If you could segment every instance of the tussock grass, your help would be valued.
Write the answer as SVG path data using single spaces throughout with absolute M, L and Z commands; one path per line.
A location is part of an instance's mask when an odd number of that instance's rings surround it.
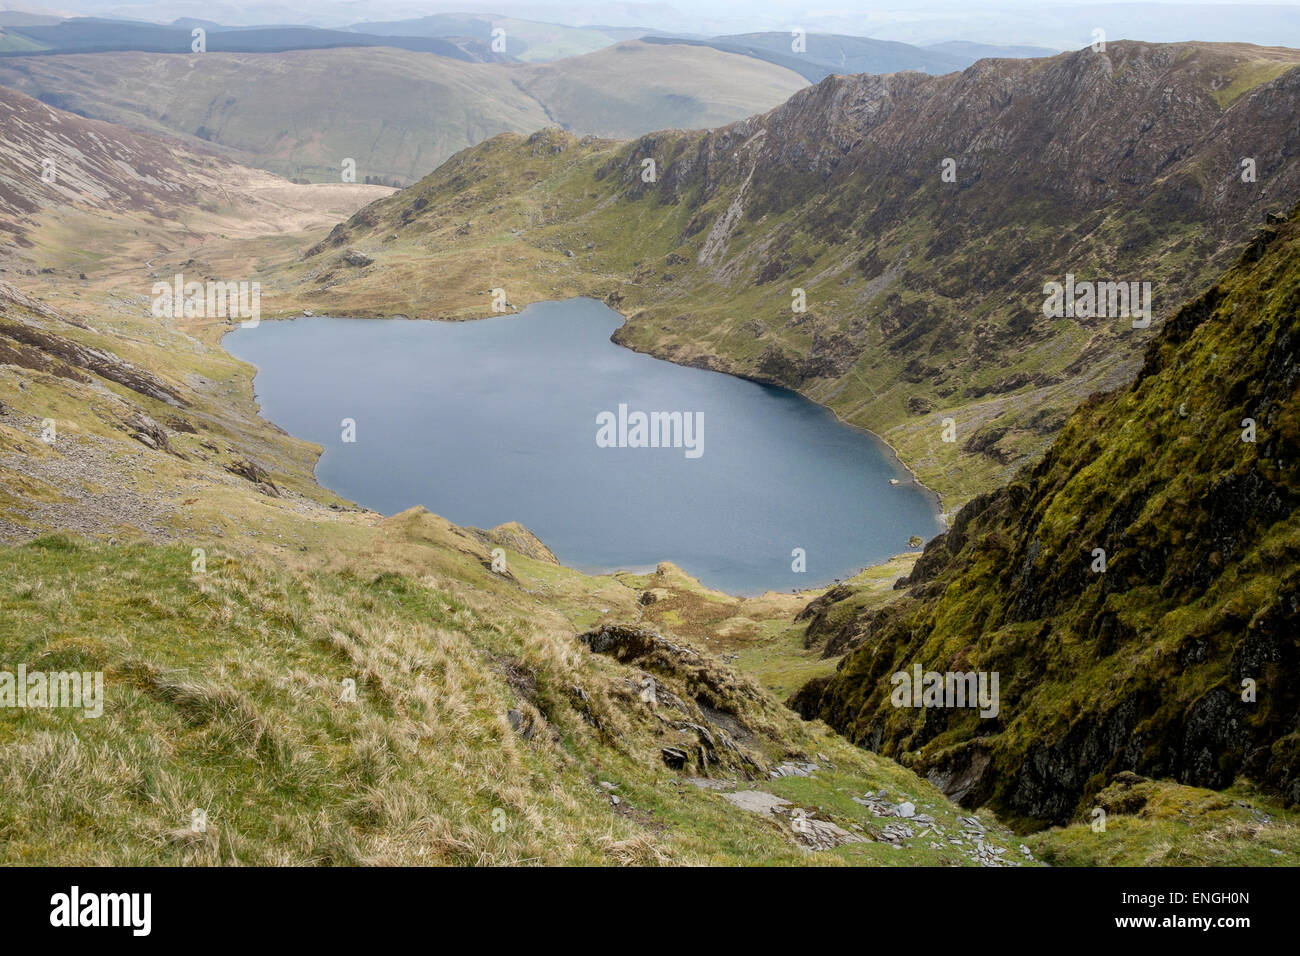
M 863 789 L 885 779 L 886 763 L 802 722 L 718 659 L 684 644 L 627 663 L 587 650 L 571 624 L 551 606 L 520 614 L 519 586 L 484 571 L 473 552 L 448 553 L 435 533 L 415 550 L 399 539 L 334 569 L 286 566 L 253 553 L 212 555 L 207 574 L 192 574 L 187 546 L 109 545 L 59 535 L 0 550 L 0 664 L 103 670 L 106 699 L 101 719 L 66 710 L 0 709 L 0 863 L 107 865 L 415 865 L 836 863 L 841 856 L 802 852 L 780 824 L 731 807 L 714 794 L 690 786 L 662 763 L 661 746 L 699 744 L 682 722 L 708 727 L 721 754 L 726 733 L 737 734 L 735 757 L 688 772 L 721 774 L 743 786 L 773 761 L 825 752 Z M 654 673 L 662 693 L 658 708 L 649 708 L 639 695 L 644 674 Z M 204 829 L 192 826 L 196 809 L 207 815 Z M 440 563 L 458 578 L 426 572 Z M 600 781 L 616 785 L 617 805 Z

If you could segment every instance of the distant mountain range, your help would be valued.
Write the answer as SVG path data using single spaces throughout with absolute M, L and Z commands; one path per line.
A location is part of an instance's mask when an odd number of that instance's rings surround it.
M 489 46 L 494 38 L 494 31 L 500 31 L 499 41 L 509 58 L 529 62 L 546 61 L 593 52 L 626 40 L 638 39 L 646 33 L 644 29 L 632 27 L 573 26 L 503 16 L 452 13 L 432 15 L 415 19 L 391 21 L 369 21 L 354 24 L 346 28 L 349 32 L 385 37 L 471 37 Z
M 302 181 L 334 181 L 344 158 L 353 158 L 366 181 L 397 185 L 411 183 L 463 148 L 503 131 L 531 132 L 551 124 L 581 134 L 626 138 L 665 128 L 706 128 L 725 124 L 774 107 L 803 85 L 836 73 L 917 71 L 938 74 L 964 69 L 980 57 L 1050 54 L 1049 50 L 956 43 L 928 49 L 852 36 L 808 35 L 803 53 L 790 52 L 791 36 L 778 32 L 704 38 L 661 36 L 627 39 L 645 32 L 634 28 L 571 27 L 510 18 L 451 13 L 410 20 L 354 24 L 343 31 L 296 26 L 231 27 L 193 17 L 162 24 L 89 17 L 59 20 L 24 14 L 0 14 L 0 82 L 61 109 L 141 129 L 188 137 L 227 153 L 232 159 Z M 205 30 L 203 60 L 192 53 L 192 29 Z
M 0 55 L 125 51 L 168 53 L 190 53 L 192 29 L 205 29 L 208 52 L 275 52 L 355 46 L 388 46 L 474 62 L 547 61 L 594 52 L 627 40 L 643 38 L 656 43 L 699 45 L 756 58 L 788 68 L 815 82 L 832 73 L 893 72 L 909 69 L 935 74 L 963 69 L 978 59 L 993 56 L 1027 57 L 1052 55 L 1056 50 L 1040 47 L 1002 47 L 953 41 L 926 48 L 856 36 L 813 34 L 806 37 L 806 53 L 793 53 L 790 33 L 770 32 L 704 38 L 630 28 L 572 27 L 504 17 L 464 14 L 439 14 L 411 20 L 357 23 L 339 31 L 292 25 L 233 27 L 186 17 L 165 25 L 103 18 L 75 18 L 52 22 L 47 18 L 19 15 L 0 21 L 10 39 L 8 47 L 0 42 Z
M 759 60 L 696 47 L 651 45 L 634 42 L 551 63 L 482 63 L 387 47 L 295 50 L 282 53 L 221 53 L 170 55 L 136 51 L 0 58 L 0 82 L 64 110 L 145 130 L 179 135 L 240 161 L 294 179 L 338 182 L 343 158 L 355 159 L 359 181 L 400 184 L 413 182 L 465 147 L 503 131 L 531 132 L 557 123 L 582 134 L 628 137 L 663 127 L 699 128 L 723 124 L 777 105 L 806 83 L 799 74 Z
M 994 45 L 1077 49 L 1090 43 L 1092 30 L 1102 27 L 1110 40 L 1246 42 L 1300 47 L 1300 6 L 1294 3 L 1218 2 L 1040 2 L 1036 0 L 1000 0 L 994 5 L 954 2 L 928 3 L 921 16 L 915 0 L 874 0 L 869 4 L 799 5 L 721 0 L 612 2 L 608 0 L 504 0 L 495 4 L 464 3 L 488 13 L 448 12 L 412 19 L 410 0 L 370 0 L 363 7 L 371 22 L 359 23 L 356 0 L 320 0 L 292 14 L 306 24 L 343 31 L 358 27 L 367 32 L 412 30 L 417 35 L 442 35 L 438 29 L 470 37 L 475 34 L 444 23 L 507 19 L 575 32 L 566 45 L 583 30 L 623 40 L 637 35 L 671 33 L 698 38 L 758 32 L 782 32 L 798 25 L 811 33 L 865 36 L 926 47 L 958 39 Z M 258 25 L 285 23 L 287 8 L 281 0 L 134 0 L 127 6 L 117 0 L 63 0 L 58 9 L 84 16 L 120 16 L 125 9 L 139 19 L 163 23 L 185 13 L 212 21 Z M 588 52 L 595 48 L 567 49 L 560 56 Z
M 506 59 L 504 55 L 493 53 L 488 44 L 469 37 L 449 39 L 415 36 L 377 37 L 359 33 L 290 26 L 234 28 L 196 21 L 182 21 L 169 25 L 89 18 L 76 18 L 54 24 L 16 25 L 6 27 L 6 34 L 24 38 L 36 46 L 30 49 L 0 49 L 0 55 L 13 56 L 38 54 L 132 51 L 163 53 L 190 53 L 192 48 L 192 30 L 199 26 L 206 32 L 205 43 L 207 52 L 266 52 L 343 47 L 385 46 L 435 54 L 469 62 L 487 62 Z
M 1053 55 L 1057 50 L 1032 47 L 997 47 L 983 44 L 951 43 L 925 48 L 902 43 L 854 36 L 811 34 L 802 39 L 806 52 L 794 52 L 792 34 L 771 32 L 699 39 L 665 36 L 647 36 L 646 42 L 703 45 L 726 52 L 750 56 L 794 70 L 812 82 L 818 82 L 831 74 L 892 73 L 907 70 L 936 74 L 960 71 L 984 57 L 1040 57 Z

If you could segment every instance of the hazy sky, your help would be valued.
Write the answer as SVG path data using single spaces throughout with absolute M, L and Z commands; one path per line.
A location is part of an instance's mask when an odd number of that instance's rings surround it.
M 1300 46 L 1300 5 L 1269 4 L 1252 0 L 1225 3 L 1208 0 L 1181 0 L 1177 3 L 1081 3 L 1076 0 L 875 0 L 649 0 L 642 2 L 587 0 L 446 0 L 195 0 L 0 0 L 0 9 L 126 17 L 165 22 L 182 16 L 233 24 L 299 23 L 335 27 L 366 21 L 415 18 L 438 12 L 474 11 L 575 25 L 627 26 L 697 34 L 733 33 L 801 27 L 811 31 L 848 33 L 918 43 L 964 40 L 1001 44 L 1031 44 L 1074 49 L 1088 44 L 1093 27 L 1103 27 L 1109 37 L 1154 40 L 1231 40 Z

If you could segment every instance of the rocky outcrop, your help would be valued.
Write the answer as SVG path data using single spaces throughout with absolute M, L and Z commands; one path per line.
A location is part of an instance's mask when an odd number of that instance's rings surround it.
M 91 381 L 86 372 L 124 386 L 144 396 L 178 407 L 186 405 L 178 391 L 152 374 L 106 350 L 81 343 L 58 330 L 59 324 L 86 330 L 85 324 L 67 317 L 21 292 L 4 282 L 0 282 L 0 361 L 84 383 Z
M 124 423 L 124 427 L 138 441 L 150 448 L 171 453 L 175 453 L 170 444 L 169 434 L 166 428 L 149 416 L 137 411 L 131 414 Z
M 507 548 L 528 558 L 556 565 L 561 563 L 545 544 L 527 528 L 518 522 L 507 522 L 489 530 L 470 528 L 464 529 L 477 537 L 488 547 L 497 546 Z
M 763 732 L 765 695 L 752 681 L 713 658 L 647 628 L 624 624 L 607 624 L 578 636 L 578 640 L 594 653 L 602 654 L 644 670 L 639 698 L 653 708 L 668 738 L 661 750 L 663 762 L 672 769 L 696 768 L 701 774 L 717 768 L 751 778 L 768 774 L 767 762 L 760 751 L 744 745 Z
M 264 468 L 250 459 L 240 458 L 224 466 L 225 470 L 255 485 L 258 490 L 272 497 L 280 497 L 280 492 Z

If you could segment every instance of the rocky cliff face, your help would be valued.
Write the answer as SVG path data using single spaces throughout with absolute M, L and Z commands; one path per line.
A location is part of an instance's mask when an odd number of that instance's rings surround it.
M 1292 677 L 1300 663 L 1300 471 L 1300 409 L 1296 401 L 1300 378 L 1300 213 L 1278 220 L 1257 235 L 1223 279 L 1179 310 L 1151 343 L 1133 385 L 1086 401 L 1071 417 L 1043 459 L 1008 485 L 967 504 L 948 533 L 930 542 L 905 586 L 907 597 L 857 629 L 854 648 L 833 677 L 808 683 L 791 701 L 806 717 L 822 717 L 862 745 L 897 757 L 970 806 L 986 803 L 1023 822 L 1066 822 L 1118 772 L 1132 771 L 1220 789 L 1243 775 L 1300 802 L 1300 695 Z M 919 664 L 924 671 L 999 674 L 1000 706 L 992 718 L 968 708 L 894 706 L 892 677 Z
M 796 95 L 781 108 L 690 141 L 643 139 L 603 170 L 638 195 L 697 209 L 678 239 L 704 238 L 693 258 L 716 285 L 767 288 L 774 306 L 758 319 L 769 342 L 759 368 L 788 386 L 812 385 L 881 363 L 872 344 L 909 368 L 913 395 L 958 405 L 990 394 L 1041 388 L 1073 377 L 1104 381 L 1107 367 L 1136 362 L 1146 338 L 1131 335 L 1126 323 L 1082 318 L 1086 335 L 1065 346 L 1063 331 L 1042 315 L 1044 282 L 1069 273 L 1154 281 L 1157 314 L 1165 314 L 1211 276 L 1202 272 L 1206 260 L 1220 270 L 1267 209 L 1288 207 L 1300 195 L 1300 73 L 1292 58 L 1249 65 L 1231 48 L 1195 48 L 1187 45 L 1115 44 L 1107 54 L 1086 50 L 1043 61 L 982 61 L 961 74 L 833 77 Z M 638 183 L 642 160 L 673 150 L 664 175 L 655 187 Z M 839 333 L 847 338 L 847 363 L 817 362 L 819 347 Z M 805 288 L 812 318 L 787 322 L 792 287 Z M 1037 346 L 1050 342 L 1071 352 L 1064 366 L 1040 356 L 1027 362 Z M 1243 73 L 1274 77 L 1248 91 L 1241 89 Z M 630 343 L 644 342 L 645 321 L 625 334 Z M 1255 182 L 1242 182 L 1242 159 L 1250 159 Z M 1022 362 L 1037 374 L 1003 374 Z M 802 333 L 789 336 L 774 318 Z
M 458 156 L 417 186 L 365 210 L 308 257 L 313 276 L 336 298 L 362 280 L 316 262 L 348 243 L 365 245 L 382 270 L 406 239 L 440 255 L 493 256 L 491 284 L 520 287 L 542 268 L 570 287 L 604 296 L 630 317 L 618 341 L 677 361 L 742 374 L 795 388 L 886 438 L 923 479 L 957 504 L 1008 479 L 1025 460 L 1040 454 L 1069 411 L 1091 392 L 1127 383 L 1160 319 L 1219 275 L 1268 211 L 1286 211 L 1300 193 L 1300 72 L 1297 52 L 1236 45 L 1120 43 L 1043 60 L 987 60 L 955 75 L 832 76 L 769 113 L 709 132 L 663 131 L 623 145 L 582 141 L 558 133 L 490 142 Z M 1136 330 L 1124 315 L 1053 318 L 1044 315 L 1044 284 L 1071 274 L 1082 280 L 1150 282 L 1153 325 Z M 945 418 L 955 421 L 957 441 L 940 441 Z M 504 242 L 528 254 L 499 257 Z M 792 308 L 801 289 L 805 311 Z M 513 277 L 510 262 L 528 262 Z

